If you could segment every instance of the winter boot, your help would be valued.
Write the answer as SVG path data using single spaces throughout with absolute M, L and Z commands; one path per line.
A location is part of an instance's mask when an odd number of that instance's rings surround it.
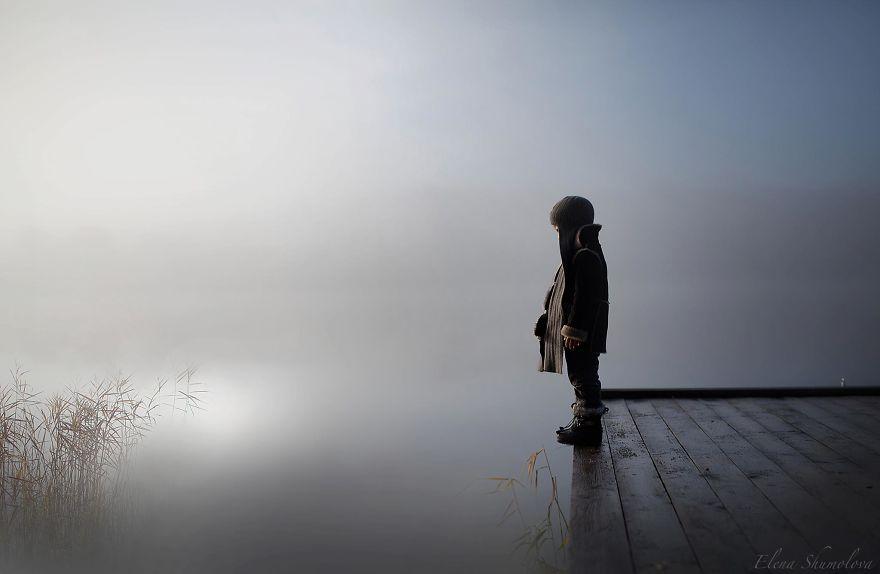
M 568 425 L 557 430 L 557 441 L 564 444 L 597 444 L 601 443 L 602 430 L 601 417 L 609 410 L 603 403 L 596 407 L 587 408 L 574 402 L 572 406 L 574 416 Z
M 602 429 L 600 417 L 588 418 L 575 416 L 567 426 L 561 427 L 556 431 L 557 437 L 557 441 L 564 444 L 595 444 L 601 441 Z

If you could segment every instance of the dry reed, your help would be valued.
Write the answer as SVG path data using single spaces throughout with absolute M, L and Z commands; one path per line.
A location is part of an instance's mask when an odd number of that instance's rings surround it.
M 499 526 L 515 516 L 519 521 L 523 532 L 514 542 L 514 552 L 522 555 L 527 571 L 545 574 L 566 572 L 567 556 L 567 547 L 569 539 L 569 525 L 558 497 L 558 479 L 552 469 L 547 451 L 542 448 L 530 454 L 524 464 L 519 478 L 502 476 L 489 478 L 496 486 L 492 493 L 509 493 L 510 499 L 499 523 Z M 543 472 L 549 480 L 549 491 L 546 504 L 541 506 L 541 519 L 536 523 L 527 520 L 521 504 L 519 491 L 529 492 L 533 495 L 538 495 L 542 485 L 540 477 Z
M 74 549 L 81 550 L 122 531 L 130 516 L 127 467 L 133 449 L 164 412 L 192 412 L 201 407 L 199 383 L 193 381 L 194 369 L 183 370 L 173 381 L 159 380 L 150 395 L 141 395 L 133 387 L 129 377 L 122 376 L 93 381 L 81 390 L 68 388 L 63 392 L 49 396 L 33 393 L 26 380 L 27 371 L 18 368 L 12 372 L 12 383 L 0 387 L 0 559 L 17 559 L 37 556 L 47 559 L 60 557 Z

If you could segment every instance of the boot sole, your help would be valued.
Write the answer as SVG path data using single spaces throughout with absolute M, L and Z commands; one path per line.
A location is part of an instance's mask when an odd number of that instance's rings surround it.
M 560 443 L 573 445 L 582 444 L 596 444 L 600 441 L 603 434 L 603 427 L 597 424 L 595 427 L 581 432 L 574 436 L 557 434 L 556 440 Z

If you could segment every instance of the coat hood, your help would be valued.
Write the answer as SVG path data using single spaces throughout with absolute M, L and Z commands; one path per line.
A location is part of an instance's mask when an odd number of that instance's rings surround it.
M 591 248 L 598 246 L 598 234 L 602 227 L 601 224 L 592 223 L 587 225 L 582 226 L 577 230 L 575 238 L 575 245 L 576 249 Z

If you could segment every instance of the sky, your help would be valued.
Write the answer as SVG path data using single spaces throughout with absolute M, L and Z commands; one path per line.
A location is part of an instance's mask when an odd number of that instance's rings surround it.
M 200 363 L 212 353 L 196 344 L 201 326 L 264 359 L 252 331 L 270 329 L 304 338 L 301 302 L 311 293 L 353 323 L 363 312 L 332 301 L 337 293 L 388 301 L 430 291 L 447 300 L 414 320 L 466 314 L 467 339 L 491 332 L 510 343 L 510 359 L 533 350 L 526 336 L 558 258 L 547 222 L 548 209 L 563 195 L 580 194 L 593 200 L 609 260 L 613 304 L 609 362 L 619 359 L 622 387 L 673 383 L 635 366 L 646 357 L 681 363 L 679 386 L 713 385 L 713 365 L 759 384 L 824 384 L 841 375 L 867 384 L 875 365 L 877 252 L 873 229 L 878 207 L 880 128 L 878 9 L 872 3 L 778 2 L 721 5 L 612 3 L 235 3 L 3 2 L 0 6 L 0 185 L 5 217 L 0 248 L 6 360 L 71 360 L 71 375 L 163 358 L 177 349 Z
M 880 6 L 872 2 L 448 2 L 0 1 L 0 366 L 28 368 L 34 385 L 50 391 L 122 370 L 142 383 L 192 364 L 216 392 L 202 432 L 241 444 L 238 428 L 252 423 L 278 447 L 316 456 L 317 474 L 371 467 L 357 448 L 315 429 L 339 424 L 378 439 L 370 452 L 411 479 L 425 468 L 397 466 L 404 452 L 429 465 L 445 459 L 458 481 L 531 449 L 535 431 L 563 424 L 570 393 L 566 378 L 537 372 L 538 348 L 531 329 L 560 259 L 548 211 L 564 195 L 583 195 L 594 203 L 609 270 L 611 310 L 608 349 L 600 369 L 604 388 L 847 385 L 878 384 L 880 160 Z

